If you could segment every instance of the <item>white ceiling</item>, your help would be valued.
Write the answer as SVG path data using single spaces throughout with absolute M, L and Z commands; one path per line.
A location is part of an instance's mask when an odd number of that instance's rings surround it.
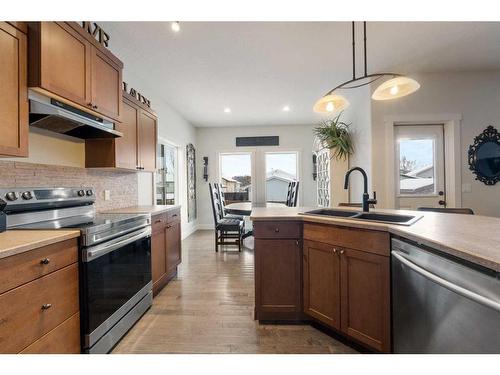
M 182 22 L 180 33 L 174 34 L 167 22 L 102 22 L 102 27 L 111 33 L 110 48 L 125 60 L 126 69 L 137 71 L 148 87 L 156 87 L 165 100 L 194 126 L 282 125 L 316 123 L 320 117 L 311 110 L 314 102 L 328 90 L 352 77 L 351 23 L 341 22 Z M 368 34 L 368 72 L 393 71 L 408 74 L 436 72 L 491 70 L 500 69 L 500 23 L 404 22 L 371 22 L 367 24 Z M 362 73 L 361 23 L 357 24 L 358 75 Z M 284 105 L 289 105 L 291 109 L 288 113 L 281 110 Z M 229 106 L 232 111 L 229 115 L 222 111 Z M 126 59 L 120 53 L 126 51 Z

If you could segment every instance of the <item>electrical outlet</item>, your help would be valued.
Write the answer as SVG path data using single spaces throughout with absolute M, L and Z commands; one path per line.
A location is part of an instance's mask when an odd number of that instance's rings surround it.
M 104 200 L 106 201 L 110 200 L 110 190 L 104 190 Z
M 465 193 L 471 193 L 472 189 L 471 183 L 463 183 L 462 186 L 462 192 Z

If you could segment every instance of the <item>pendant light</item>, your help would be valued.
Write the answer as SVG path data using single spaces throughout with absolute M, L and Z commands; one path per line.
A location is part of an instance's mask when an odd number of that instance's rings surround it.
M 364 42 L 364 76 L 356 77 L 355 33 L 355 23 L 353 20 L 352 25 L 352 49 L 353 61 L 352 65 L 353 71 L 353 78 L 337 86 L 328 92 L 314 104 L 313 110 L 318 113 L 329 114 L 342 111 L 350 105 L 346 98 L 334 92 L 338 90 L 353 89 L 368 85 L 384 77 L 391 78 L 380 85 L 374 92 L 372 96 L 372 100 L 389 100 L 399 98 L 413 93 L 420 88 L 420 84 L 415 80 L 397 73 L 380 73 L 368 74 L 367 69 L 367 61 L 366 22 L 363 22 Z

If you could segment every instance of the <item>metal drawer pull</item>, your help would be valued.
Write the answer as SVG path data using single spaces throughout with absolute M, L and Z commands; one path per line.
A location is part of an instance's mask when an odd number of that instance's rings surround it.
M 162 219 L 158 219 L 156 220 L 155 220 L 154 224 L 155 222 L 155 224 L 163 222 L 162 221 Z
M 340 250 L 340 253 L 341 255 L 344 254 L 345 251 L 344 250 Z
M 47 310 L 52 307 L 52 304 L 48 303 L 44 304 L 41 306 L 42 311 L 43 310 Z
M 50 259 L 49 258 L 45 258 L 40 261 L 40 262 L 42 265 L 46 265 L 50 263 Z
M 172 217 L 177 217 L 178 215 L 177 214 L 173 214 Z
M 392 255 L 403 264 L 415 272 L 427 278 L 437 284 L 447 289 L 473 301 L 479 304 L 487 306 L 495 310 L 500 312 L 500 303 L 492 300 L 486 297 L 455 284 L 436 275 L 417 265 L 406 258 L 407 257 L 402 256 L 400 252 L 392 250 Z
M 337 253 L 337 249 L 335 248 L 333 248 L 333 253 L 336 254 Z
M 279 232 L 279 228 L 275 228 L 275 232 L 278 233 Z

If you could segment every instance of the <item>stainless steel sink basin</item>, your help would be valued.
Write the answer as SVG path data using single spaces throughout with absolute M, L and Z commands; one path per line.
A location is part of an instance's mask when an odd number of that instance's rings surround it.
M 392 224 L 409 226 L 419 220 L 422 216 L 396 214 L 390 214 L 374 212 L 365 212 L 330 209 L 318 209 L 302 213 L 308 215 L 332 217 L 338 217 L 353 220 L 377 222 Z

